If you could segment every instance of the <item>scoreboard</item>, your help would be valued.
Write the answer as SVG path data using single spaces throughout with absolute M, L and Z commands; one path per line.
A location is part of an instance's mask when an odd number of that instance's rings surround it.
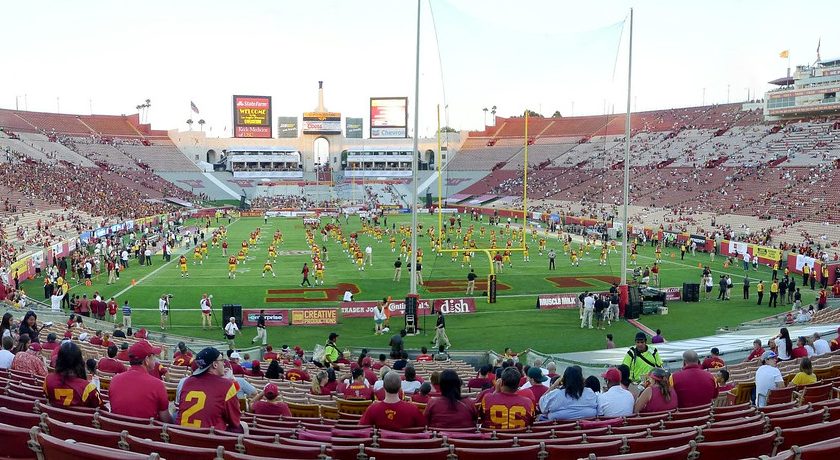
M 271 96 L 255 96 L 233 95 L 233 116 L 234 138 L 272 138 L 271 100 Z

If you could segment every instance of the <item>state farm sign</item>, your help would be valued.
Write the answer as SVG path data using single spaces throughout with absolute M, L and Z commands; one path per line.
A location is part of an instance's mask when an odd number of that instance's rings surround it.
M 537 309 L 573 309 L 577 308 L 577 295 L 572 293 L 559 293 L 557 294 L 544 294 L 538 296 L 537 305 Z
M 473 313 L 477 310 L 474 298 L 454 298 L 452 299 L 436 299 L 434 302 L 434 311 L 441 311 L 444 315 L 453 314 L 462 314 Z

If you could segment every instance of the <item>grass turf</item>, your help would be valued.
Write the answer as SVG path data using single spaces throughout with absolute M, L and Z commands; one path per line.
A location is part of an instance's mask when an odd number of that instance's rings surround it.
M 194 265 L 188 251 L 190 278 L 181 278 L 177 262 L 178 248 L 171 263 L 164 265 L 160 256 L 155 256 L 151 267 L 139 266 L 134 259 L 117 284 L 105 285 L 106 275 L 100 275 L 91 287 L 75 286 L 71 292 L 90 295 L 97 291 L 106 298 L 117 294 L 119 303 L 128 300 L 133 307 L 134 328 L 158 329 L 157 299 L 164 293 L 173 293 L 170 322 L 175 333 L 222 340 L 221 329 L 206 331 L 201 329 L 198 303 L 202 293 L 214 294 L 213 304 L 220 321 L 221 304 L 236 303 L 246 308 L 286 308 L 335 307 L 339 302 L 326 299 L 320 286 L 305 290 L 304 296 L 312 302 L 267 302 L 268 289 L 299 289 L 301 266 L 310 260 L 306 247 L 304 227 L 300 219 L 272 218 L 265 225 L 262 218 L 241 218 L 228 226 L 228 239 L 231 251 L 257 227 L 262 228 L 262 239 L 250 252 L 246 264 L 239 266 L 236 280 L 227 279 L 227 260 L 221 256 L 221 249 L 211 248 L 209 256 L 202 265 Z M 531 262 L 523 262 L 521 252 L 512 255 L 513 267 L 505 267 L 499 278 L 498 303 L 488 304 L 484 297 L 476 297 L 478 313 L 447 316 L 447 331 L 454 349 L 471 350 L 502 349 L 508 345 L 518 351 L 528 348 L 550 353 L 597 349 L 605 346 L 605 333 L 612 333 L 619 346 L 631 344 L 636 329 L 624 321 L 612 324 L 606 331 L 581 329 L 577 310 L 535 310 L 536 294 L 606 289 L 609 283 L 588 277 L 608 275 L 619 277 L 620 255 L 611 254 L 608 266 L 599 266 L 597 250 L 583 256 L 580 267 L 571 267 L 556 238 L 548 238 L 548 247 L 557 250 L 557 271 L 548 271 L 547 255 L 539 255 L 536 242 L 529 236 Z M 683 282 L 699 282 L 701 272 L 698 263 L 711 265 L 715 279 L 723 272 L 733 275 L 734 287 L 731 301 L 703 300 L 697 303 L 670 302 L 668 316 L 644 316 L 639 320 L 653 329 L 660 328 L 667 339 L 674 340 L 714 334 L 718 328 L 765 316 L 773 312 L 765 306 L 756 306 L 754 282 L 751 301 L 741 301 L 741 284 L 744 274 L 739 265 L 724 269 L 722 256 L 711 262 L 709 255 L 702 253 L 680 260 L 677 248 L 665 248 L 661 276 L 663 286 L 681 286 Z M 334 288 L 337 283 L 353 283 L 359 288 L 355 300 L 374 300 L 389 296 L 402 299 L 408 291 L 409 277 L 405 263 L 401 283 L 392 282 L 393 262 L 398 254 L 401 236 L 397 236 L 397 254 L 391 254 L 387 235 L 380 244 L 369 236 L 360 233 L 360 245 L 373 247 L 373 266 L 359 272 L 332 238 L 326 245 L 331 259 L 326 264 L 326 289 Z M 341 346 L 387 347 L 388 337 L 373 336 L 373 320 L 366 318 L 340 318 L 336 326 L 269 327 L 269 344 L 299 344 L 307 349 L 324 342 L 330 331 L 339 332 Z M 436 258 L 424 234 L 417 239 L 424 252 L 423 277 L 426 282 L 446 280 L 464 284 L 469 268 L 461 268 L 461 261 L 451 262 L 448 254 Z M 284 236 L 275 268 L 276 278 L 260 276 L 275 229 L 280 229 Z M 480 280 L 485 279 L 489 266 L 486 256 L 478 255 L 472 261 Z M 463 292 L 432 292 L 419 285 L 421 298 L 461 297 Z M 432 334 L 406 338 L 406 347 L 416 349 L 431 342 Z M 653 264 L 653 249 L 646 245 L 639 252 L 639 265 Z M 560 287 L 546 278 L 563 277 L 562 285 L 579 279 L 591 285 L 582 287 Z M 24 283 L 24 288 L 36 297 L 42 292 L 40 279 Z M 255 333 L 253 328 L 245 328 L 236 346 L 247 346 Z M 749 277 L 770 281 L 770 270 L 760 266 L 758 271 L 749 271 Z M 351 218 L 349 224 L 343 225 L 345 235 L 360 228 L 359 218 Z M 388 216 L 388 225 L 410 222 L 410 215 Z M 436 218 L 421 215 L 421 223 L 427 227 L 436 225 Z M 402 317 L 393 317 L 392 331 L 402 326 Z M 488 246 L 488 239 L 476 238 L 478 247 Z M 434 325 L 434 316 L 424 320 L 431 330 Z M 810 290 L 802 292 L 808 300 Z M 315 242 L 322 244 L 319 234 Z

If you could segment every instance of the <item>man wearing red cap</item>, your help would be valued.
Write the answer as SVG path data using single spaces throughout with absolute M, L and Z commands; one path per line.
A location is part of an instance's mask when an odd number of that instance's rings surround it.
M 154 347 L 146 341 L 139 341 L 131 346 L 128 351 L 130 367 L 129 371 L 120 374 L 113 377 L 109 389 L 109 397 L 112 413 L 146 419 L 154 418 L 165 423 L 172 423 L 171 415 L 168 410 L 169 402 L 167 391 L 163 382 L 149 373 L 156 364 L 155 356 L 161 353 L 161 349 Z
M 282 416 L 291 417 L 291 413 L 287 404 L 277 399 L 279 395 L 279 389 L 277 385 L 273 383 L 269 383 L 264 387 L 263 391 L 257 394 L 253 400 L 252 409 L 253 413 L 260 415 Z
M 185 380 L 180 392 L 178 403 L 178 416 L 176 424 L 182 426 L 196 428 L 206 428 L 213 427 L 218 430 L 234 432 L 243 432 L 240 422 L 241 415 L 235 380 L 225 378 L 224 356 L 216 349 L 211 346 L 200 351 L 196 357 L 197 368 L 190 377 Z
M 294 382 L 299 381 L 310 381 L 311 379 L 309 375 L 302 367 L 302 361 L 299 359 L 295 359 L 293 363 L 294 367 L 286 372 L 286 376 L 287 380 Z
M 616 367 L 612 367 L 602 374 L 608 390 L 598 394 L 598 416 L 607 418 L 629 416 L 633 414 L 635 400 L 631 392 L 621 386 L 621 373 Z
M 371 369 L 372 361 L 370 357 L 366 356 L 366 357 L 362 359 L 362 369 L 364 373 L 365 378 L 369 385 L 373 386 L 376 382 L 378 378 L 377 374 Z

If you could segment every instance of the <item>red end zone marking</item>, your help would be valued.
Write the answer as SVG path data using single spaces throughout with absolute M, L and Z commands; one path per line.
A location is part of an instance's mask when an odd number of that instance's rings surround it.
M 425 281 L 423 285 L 429 292 L 461 292 L 466 290 L 467 282 L 466 280 L 456 280 L 447 279 L 443 280 L 435 280 Z M 488 289 L 487 285 L 487 281 L 480 281 L 476 280 L 475 285 L 475 289 L 480 291 Z M 497 282 L 497 291 L 510 290 L 510 286 L 500 282 Z
M 273 303 L 282 302 L 312 302 L 335 301 L 340 301 L 343 297 L 345 291 L 349 291 L 354 295 L 361 291 L 355 284 L 347 283 L 338 283 L 335 287 L 327 288 L 320 287 L 314 288 L 267 289 L 267 295 L 279 295 L 284 297 L 267 297 L 264 301 Z M 296 294 L 300 295 L 305 294 L 315 294 L 315 297 L 307 296 L 292 296 Z
M 609 275 L 590 275 L 592 276 L 574 277 L 554 277 L 546 278 L 546 280 L 552 283 L 559 288 L 577 288 L 596 287 L 597 285 L 586 281 L 587 279 L 600 281 L 606 284 L 619 283 L 621 278 Z

